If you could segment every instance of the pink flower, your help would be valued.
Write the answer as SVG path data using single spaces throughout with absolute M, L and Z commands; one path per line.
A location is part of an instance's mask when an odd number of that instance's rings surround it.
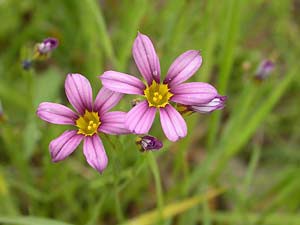
M 201 65 L 202 61 L 199 51 L 193 50 L 187 51 L 178 57 L 171 65 L 163 82 L 161 82 L 161 73 L 159 60 L 151 40 L 145 35 L 139 33 L 133 45 L 133 56 L 137 66 L 141 74 L 147 83 L 145 84 L 137 78 L 128 74 L 112 71 L 108 71 L 99 77 L 106 88 L 120 93 L 141 95 L 145 97 L 145 100 L 141 102 L 128 112 L 125 123 L 126 127 L 131 131 L 138 134 L 143 134 L 148 133 L 154 120 L 157 109 L 160 114 L 160 119 L 163 131 L 169 140 L 176 141 L 180 138 L 185 137 L 187 133 L 187 127 L 183 118 L 170 103 L 171 101 L 177 103 L 185 105 L 196 105 L 208 103 L 215 98 L 218 94 L 215 88 L 209 84 L 200 82 L 182 83 L 194 75 Z
M 107 167 L 108 159 L 104 147 L 98 133 L 101 132 L 108 134 L 124 134 L 129 132 L 124 125 L 126 112 L 107 112 L 119 102 L 123 95 L 109 90 L 103 87 L 99 92 L 94 103 L 93 104 L 92 90 L 89 81 L 83 76 L 79 74 L 69 74 L 66 79 L 65 84 L 65 91 L 69 101 L 77 112 L 75 112 L 63 105 L 55 103 L 45 102 L 41 103 L 37 110 L 37 115 L 42 119 L 50 123 L 76 126 L 76 130 L 67 130 L 59 137 L 51 141 L 49 148 L 53 163 L 60 161 L 67 157 L 75 150 L 82 140 L 84 141 L 83 146 L 83 152 L 88 163 L 95 169 L 101 172 Z

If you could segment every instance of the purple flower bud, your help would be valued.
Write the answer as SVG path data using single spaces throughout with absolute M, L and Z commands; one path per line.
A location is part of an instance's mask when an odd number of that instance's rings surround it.
M 255 78 L 259 80 L 263 80 L 267 78 L 273 70 L 275 66 L 275 64 L 270 60 L 265 60 L 263 61 L 262 61 L 258 67 L 256 72 L 255 74 Z
M 30 69 L 32 65 L 32 61 L 30 60 L 25 60 L 22 62 L 22 66 L 24 70 L 29 70 Z
M 193 112 L 206 113 L 210 113 L 216 110 L 220 110 L 224 108 L 226 100 L 227 100 L 227 96 L 217 96 L 208 103 L 196 105 L 188 106 L 187 107 L 188 110 Z
M 145 151 L 154 150 L 158 150 L 162 148 L 163 147 L 163 143 L 158 139 L 155 137 L 149 135 L 145 135 L 145 136 L 138 137 L 136 140 L 136 144 L 140 147 L 140 150 L 144 152 Z
M 37 44 L 37 49 L 40 54 L 45 54 L 49 53 L 55 49 L 56 47 L 57 49 L 58 44 L 58 40 L 54 38 L 49 38 L 45 39 L 42 43 Z

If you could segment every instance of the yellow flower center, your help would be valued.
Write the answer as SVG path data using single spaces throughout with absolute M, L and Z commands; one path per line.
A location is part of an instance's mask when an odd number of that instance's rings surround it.
M 160 107 L 164 107 L 169 103 L 169 99 L 174 95 L 170 92 L 168 91 L 171 89 L 169 89 L 167 84 L 159 84 L 157 83 L 153 80 L 152 84 L 144 90 L 144 94 L 147 100 L 150 107 L 152 106 L 155 107 L 159 108 Z
M 98 113 L 99 112 L 90 112 L 86 110 L 84 115 L 80 117 L 76 120 L 76 126 L 79 128 L 77 134 L 82 134 L 86 136 L 92 136 L 93 134 L 97 133 L 98 128 L 101 123 L 100 120 Z

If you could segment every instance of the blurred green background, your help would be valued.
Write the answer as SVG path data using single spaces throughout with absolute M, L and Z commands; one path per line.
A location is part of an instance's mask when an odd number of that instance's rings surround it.
M 3 108 L 0 117 L 0 224 L 48 225 L 85 224 L 136 224 L 193 225 L 228 224 L 255 225 L 267 224 L 282 225 L 300 224 L 300 152 L 299 64 L 300 50 L 300 0 L 294 0 L 193 0 L 113 0 L 109 1 L 83 0 L 0 0 L 0 98 Z M 46 124 L 34 115 L 39 102 L 49 101 L 67 104 L 63 86 L 66 73 L 83 73 L 92 83 L 95 95 L 101 84 L 97 76 L 109 69 L 139 75 L 131 56 L 131 48 L 138 31 L 150 36 L 160 57 L 163 75 L 177 55 L 189 49 L 200 49 L 203 57 L 203 65 L 193 78 L 194 81 L 205 81 L 214 84 L 222 95 L 228 95 L 226 109 L 207 115 L 194 114 L 185 118 L 188 124 L 188 136 L 175 144 L 164 140 L 164 147 L 160 152 L 140 153 L 135 144 L 135 135 L 103 138 L 109 160 L 108 168 L 101 175 L 88 166 L 83 157 L 81 146 L 65 161 L 53 165 L 48 150 L 48 143 L 63 131 L 66 127 Z M 30 71 L 22 69 L 22 61 L 29 58 L 34 45 L 48 37 L 56 37 L 60 43 L 49 59 L 35 63 Z M 253 77 L 259 64 L 263 59 L 271 59 L 276 65 L 274 72 L 262 82 L 255 82 Z M 150 133 L 164 139 L 160 126 L 157 120 Z M 118 108 L 125 111 L 130 110 L 130 96 L 122 100 Z

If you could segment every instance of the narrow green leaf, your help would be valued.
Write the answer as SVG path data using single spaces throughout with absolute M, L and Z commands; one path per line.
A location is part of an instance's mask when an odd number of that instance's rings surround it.
M 0 222 L 3 223 L 10 224 L 27 225 L 71 225 L 71 224 L 54 220 L 44 218 L 34 217 L 1 217 L 0 215 Z

